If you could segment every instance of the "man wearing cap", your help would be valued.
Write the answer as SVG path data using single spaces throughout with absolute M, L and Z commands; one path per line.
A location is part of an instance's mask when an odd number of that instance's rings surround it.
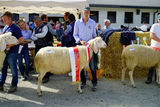
M 150 30 L 151 46 L 152 47 L 156 47 L 160 48 L 160 15 L 158 15 L 158 23 L 153 24 Z M 155 71 L 154 68 L 150 68 L 148 75 L 148 77 L 146 83 L 147 84 L 153 83 L 152 82 L 153 72 Z
M 83 9 L 82 14 L 82 18 L 78 20 L 75 22 L 74 31 L 73 35 L 76 41 L 76 43 L 78 43 L 84 45 L 90 40 L 96 37 L 97 36 L 96 33 L 96 25 L 95 21 L 89 18 L 90 13 L 90 9 L 91 8 L 87 7 Z M 93 51 L 93 55 L 89 64 L 93 78 L 92 82 L 93 86 L 92 87 L 92 91 L 96 91 L 97 80 L 96 75 L 96 69 L 94 59 L 94 54 L 95 54 Z M 83 69 L 81 72 L 81 82 L 82 80 L 81 88 L 83 89 L 85 87 L 86 83 L 86 79 L 85 74 Z

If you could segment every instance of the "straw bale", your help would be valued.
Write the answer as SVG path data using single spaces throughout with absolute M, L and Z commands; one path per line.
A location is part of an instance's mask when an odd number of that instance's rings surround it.
M 122 68 L 121 63 L 121 55 L 123 47 L 123 46 L 120 42 L 121 32 L 117 32 L 113 33 L 110 37 L 108 42 L 108 46 L 104 49 L 101 49 L 100 54 L 101 54 L 100 63 L 100 69 L 103 69 L 104 73 L 103 71 L 102 75 L 104 78 L 119 79 L 121 78 L 121 72 Z M 148 69 L 144 68 L 140 68 L 136 67 L 135 71 L 133 75 L 134 75 L 134 78 L 139 78 L 146 77 L 148 72 Z M 139 36 L 140 36 L 141 39 L 140 42 L 143 43 L 143 38 L 145 35 L 148 46 L 149 44 L 150 46 L 150 41 L 149 32 L 144 32 L 146 33 L 136 33 L 136 37 Z M 128 79 L 128 72 L 126 72 L 126 76 Z M 136 41 L 133 42 L 136 44 Z

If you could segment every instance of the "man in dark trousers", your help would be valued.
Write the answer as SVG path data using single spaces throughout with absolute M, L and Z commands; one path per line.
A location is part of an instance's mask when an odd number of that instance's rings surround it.
M 48 21 L 48 16 L 46 14 L 42 14 L 41 16 L 42 24 L 47 26 L 48 30 L 48 31 L 45 37 L 47 42 L 47 46 L 53 46 L 53 36 L 57 35 L 56 34 L 56 32 L 52 27 Z M 49 80 L 49 78 L 51 74 L 50 72 L 47 72 L 43 78 L 42 82 L 45 83 L 47 83 Z
M 4 61 L 3 66 L 0 77 L 0 91 L 3 91 L 3 86 L 4 86 L 7 75 L 8 66 L 10 67 L 12 75 L 12 81 L 10 89 L 9 88 L 8 93 L 12 93 L 16 91 L 18 82 L 18 78 L 17 61 L 18 55 L 19 45 L 15 44 L 9 44 L 11 45 L 7 45 L 7 50 L 9 50 L 6 54 L 6 56 Z M 24 40 L 24 39 L 21 32 L 20 28 L 16 25 L 12 23 L 12 15 L 13 17 L 12 13 L 11 13 L 7 11 L 8 12 L 6 12 L 2 15 L 2 19 L 5 24 L 5 26 L 3 30 L 3 33 L 10 32 L 12 32 L 12 36 L 16 37 L 18 40 L 18 44 L 22 43 Z

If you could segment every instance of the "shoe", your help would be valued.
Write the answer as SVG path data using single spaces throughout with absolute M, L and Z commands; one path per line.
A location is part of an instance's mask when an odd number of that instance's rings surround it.
M 0 91 L 4 91 L 4 89 L 3 85 L 1 86 L 0 87 Z
M 12 93 L 16 91 L 17 90 L 17 86 L 11 86 L 9 90 L 8 89 L 8 93 Z
M 26 81 L 26 78 L 25 77 L 21 77 L 22 82 L 23 81 Z
M 153 83 L 152 82 L 152 80 L 148 80 L 144 83 L 149 84 Z
M 81 89 L 84 89 L 86 85 L 86 83 L 82 83 L 81 85 Z
M 98 85 L 93 84 L 92 88 L 91 88 L 94 93 L 96 90 L 96 86 Z
M 30 80 L 32 79 L 28 76 L 25 76 L 25 80 L 31 81 Z
M 49 78 L 43 78 L 42 82 L 45 83 L 47 83 L 49 80 Z

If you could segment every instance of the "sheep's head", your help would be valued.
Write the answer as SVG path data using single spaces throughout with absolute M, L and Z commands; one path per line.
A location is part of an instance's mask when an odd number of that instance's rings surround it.
M 101 48 L 106 48 L 107 45 L 106 44 L 102 39 L 101 37 L 97 37 L 93 39 L 88 42 L 95 53 L 98 53 L 98 50 Z

